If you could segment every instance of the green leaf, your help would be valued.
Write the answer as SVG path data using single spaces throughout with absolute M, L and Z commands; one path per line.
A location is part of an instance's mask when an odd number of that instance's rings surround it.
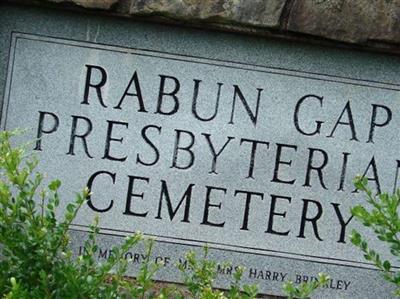
M 67 205 L 67 211 L 70 213 L 74 213 L 75 211 L 75 205 L 71 203 Z
M 55 180 L 51 182 L 48 186 L 48 187 L 51 191 L 55 191 L 54 192 L 58 190 L 61 185 L 61 181 L 59 180 Z
M 391 266 L 390 262 L 386 260 L 385 262 L 384 260 L 383 267 L 386 271 L 390 271 L 391 267 Z
M 353 230 L 351 236 L 350 234 L 350 239 L 353 244 L 357 246 L 359 246 L 360 245 L 362 240 L 361 239 L 361 235 L 355 230 Z
M 356 217 L 361 219 L 365 219 L 365 218 L 367 214 L 367 213 L 364 207 L 360 205 L 356 205 L 358 206 L 353 207 L 351 210 L 352 215 Z

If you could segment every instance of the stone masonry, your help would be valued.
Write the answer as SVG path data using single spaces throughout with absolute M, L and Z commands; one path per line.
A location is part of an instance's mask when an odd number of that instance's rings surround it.
M 345 46 L 374 49 L 381 51 L 400 53 L 400 0 L 5 0 L 22 4 L 54 6 L 70 9 L 77 9 L 91 11 L 95 13 L 109 14 L 197 27 L 225 30 L 267 36 L 273 36 L 329 44 L 333 43 Z

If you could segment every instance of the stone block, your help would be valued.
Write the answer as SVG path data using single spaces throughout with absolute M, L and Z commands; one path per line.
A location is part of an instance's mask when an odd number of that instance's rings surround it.
M 229 23 L 239 23 L 246 25 L 265 27 L 278 27 L 280 19 L 286 0 L 266 0 L 268 1 L 258 0 L 251 1 L 243 0 L 221 0 L 217 1 L 211 0 L 188 0 L 184 1 L 176 0 L 132 0 L 130 8 L 130 14 L 151 15 L 155 15 L 168 16 L 174 18 L 193 21 L 200 20 L 214 19 L 218 22 Z
M 392 43 L 396 43 L 400 42 L 400 0 L 359 0 L 355 1 L 339 0 L 295 0 L 289 17 L 287 30 L 313 35 L 344 42 L 357 43 L 365 43 L 372 40 Z
M 112 6 L 118 2 L 118 0 L 47 0 L 47 2 L 49 2 L 59 4 L 64 4 L 70 3 L 75 4 L 84 8 L 95 9 L 102 9 L 107 10 L 111 8 Z

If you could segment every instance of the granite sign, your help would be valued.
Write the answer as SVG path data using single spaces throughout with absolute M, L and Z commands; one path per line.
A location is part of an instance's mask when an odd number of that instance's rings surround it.
M 247 267 L 245 280 L 259 284 L 264 293 L 279 294 L 281 283 L 290 280 L 297 282 L 312 280 L 320 270 L 329 273 L 332 279 L 323 294 L 335 297 L 362 298 L 365 290 L 388 295 L 390 291 L 370 264 L 364 262 L 359 252 L 349 244 L 348 236 L 352 228 L 357 227 L 349 212 L 349 208 L 360 201 L 360 195 L 351 183 L 356 174 L 364 174 L 376 190 L 392 190 L 399 186 L 400 157 L 398 153 L 399 101 L 400 85 L 375 79 L 332 74 L 326 68 L 316 72 L 273 66 L 268 60 L 263 64 L 248 63 L 239 56 L 222 58 L 194 55 L 151 48 L 141 49 L 140 43 L 122 45 L 102 44 L 95 41 L 63 38 L 32 33 L 10 32 L 10 49 L 1 121 L 2 129 L 31 128 L 25 139 L 34 140 L 33 149 L 40 156 L 43 171 L 63 180 L 63 190 L 69 196 L 86 185 L 93 191 L 91 196 L 74 224 L 74 246 L 77 252 L 84 251 L 82 237 L 96 214 L 100 215 L 103 246 L 100 250 L 99 259 L 107 257 L 112 243 L 137 230 L 157 239 L 154 259 L 166 264 L 159 277 L 163 280 L 180 280 L 172 265 L 183 260 L 183 251 L 209 244 L 212 256 L 222 262 L 229 261 Z M 144 253 L 139 250 L 129 253 L 135 263 L 140 263 Z M 221 270 L 220 286 L 224 286 L 231 272 Z M 358 67 L 355 63 L 347 66 L 350 71 Z

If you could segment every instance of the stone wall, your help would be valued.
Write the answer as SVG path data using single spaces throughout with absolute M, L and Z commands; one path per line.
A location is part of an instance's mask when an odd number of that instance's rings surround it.
M 88 12 L 96 14 L 106 14 L 137 19 L 177 24 L 187 26 L 230 31 L 257 35 L 267 37 L 275 37 L 307 42 L 387 52 L 400 54 L 400 0 L 0 0 L 25 5 L 40 5 Z M 268 296 L 267 298 L 279 298 Z
M 296 40 L 326 44 L 330 44 L 397 53 L 400 54 L 400 0 L 5 0 L 22 4 L 54 6 L 64 8 L 91 11 L 98 14 L 107 14 L 172 23 L 188 26 L 201 27 L 267 36 L 273 36 Z

